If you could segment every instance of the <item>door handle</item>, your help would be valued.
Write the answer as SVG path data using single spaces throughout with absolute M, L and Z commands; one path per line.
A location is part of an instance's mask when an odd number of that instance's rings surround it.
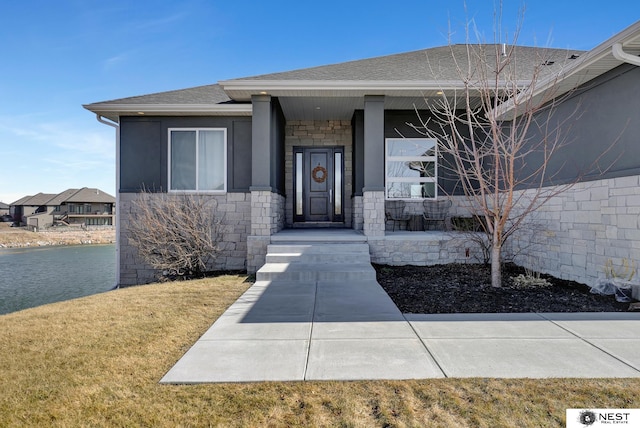
M 333 202 L 332 193 L 333 193 L 331 188 L 329 191 L 329 196 L 330 204 L 334 203 Z

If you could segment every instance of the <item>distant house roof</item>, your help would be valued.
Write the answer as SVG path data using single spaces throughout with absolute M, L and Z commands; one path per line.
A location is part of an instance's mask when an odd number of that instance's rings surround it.
M 11 207 L 7 204 L 3 202 L 0 202 L 0 209 L 5 210 L 10 208 Z
M 68 189 L 58 194 L 53 196 L 47 203 L 47 205 L 52 206 L 57 206 L 61 205 L 70 197 L 75 193 L 77 192 L 77 189 Z
M 27 195 L 15 201 L 10 204 L 12 206 L 19 206 L 24 205 L 24 201 L 25 202 L 32 197 L 31 195 Z
M 12 203 L 11 206 L 58 206 L 67 203 L 115 203 L 117 199 L 99 189 L 93 188 L 83 188 L 79 189 L 68 189 L 58 194 L 51 194 L 39 193 L 33 196 L 26 196 Z
M 50 200 L 56 196 L 55 194 L 38 193 L 22 202 L 20 205 L 31 206 L 42 206 L 47 205 Z
M 76 190 L 72 195 L 65 199 L 64 203 L 115 203 L 116 201 L 115 197 L 100 190 L 96 188 L 87 188 L 86 187 L 79 189 L 72 189 Z

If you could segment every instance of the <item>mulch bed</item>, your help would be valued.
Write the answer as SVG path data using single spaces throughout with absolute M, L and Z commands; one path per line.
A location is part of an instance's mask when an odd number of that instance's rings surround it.
M 524 269 L 510 263 L 503 266 L 503 287 L 493 288 L 490 283 L 490 267 L 477 264 L 454 264 L 430 266 L 387 266 L 373 264 L 377 274 L 378 281 L 401 311 L 407 313 L 511 313 L 534 312 L 619 312 L 628 311 L 630 304 L 617 302 L 614 296 L 603 296 L 591 293 L 588 286 L 573 281 L 563 280 L 547 275 L 541 275 L 552 284 L 548 287 L 533 286 L 529 287 L 516 286 L 512 278 L 525 273 Z

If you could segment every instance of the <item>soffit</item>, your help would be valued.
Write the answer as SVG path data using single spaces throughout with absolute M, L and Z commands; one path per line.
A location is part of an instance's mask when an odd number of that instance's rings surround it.
M 364 97 L 278 97 L 286 120 L 351 120 L 355 110 L 364 110 Z M 429 91 L 419 96 L 409 97 L 401 97 L 385 96 L 384 101 L 384 110 L 412 110 L 416 109 L 423 110 L 436 105 L 443 95 L 439 94 L 435 91 Z M 454 95 L 448 97 L 450 103 L 457 101 L 460 106 L 465 101 L 459 96 L 456 101 Z M 472 99 L 472 106 L 477 107 L 480 99 Z

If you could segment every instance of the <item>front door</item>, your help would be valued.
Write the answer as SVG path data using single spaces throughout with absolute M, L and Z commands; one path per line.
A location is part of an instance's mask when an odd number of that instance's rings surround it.
M 294 221 L 299 222 L 323 223 L 328 222 L 340 222 L 344 221 L 343 208 L 343 147 L 299 147 L 294 149 L 294 193 L 295 197 L 294 210 Z

